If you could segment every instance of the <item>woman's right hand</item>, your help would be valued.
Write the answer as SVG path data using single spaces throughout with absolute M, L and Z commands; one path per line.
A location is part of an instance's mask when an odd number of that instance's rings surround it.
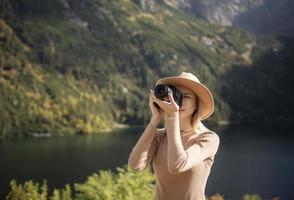
M 152 90 L 150 91 L 149 106 L 150 108 L 152 113 L 152 117 L 151 121 L 154 121 L 152 122 L 158 124 L 160 122 L 163 111 L 162 109 L 156 107 L 154 103 L 155 103 L 154 97 L 155 98 L 156 98 L 154 94 L 154 90 Z

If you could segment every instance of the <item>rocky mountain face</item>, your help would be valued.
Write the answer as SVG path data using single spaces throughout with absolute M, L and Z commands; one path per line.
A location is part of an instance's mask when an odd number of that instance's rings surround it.
M 217 24 L 225 26 L 235 26 L 243 28 L 247 30 L 259 33 L 266 34 L 282 35 L 293 36 L 294 29 L 294 25 L 292 22 L 294 7 L 293 1 L 287 0 L 275 1 L 277 0 L 156 0 L 159 2 L 164 3 L 176 9 L 182 10 L 191 15 L 204 20 Z M 155 0 L 151 1 L 141 0 L 141 5 L 146 8 L 154 3 Z

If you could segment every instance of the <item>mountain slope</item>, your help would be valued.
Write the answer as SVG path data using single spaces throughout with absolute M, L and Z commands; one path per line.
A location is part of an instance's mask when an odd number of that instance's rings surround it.
M 263 109 L 256 115 L 253 110 L 246 110 L 237 106 L 243 96 L 231 94 L 235 81 L 239 81 L 242 74 L 234 74 L 233 78 L 228 75 L 236 68 L 247 69 L 253 72 L 264 62 L 259 59 L 273 51 L 276 53 L 284 51 L 286 55 L 293 50 L 291 46 L 284 50 L 285 45 L 282 40 L 269 37 L 261 37 L 241 30 L 209 24 L 194 18 L 165 4 L 155 2 L 143 9 L 140 1 L 123 0 L 111 2 L 104 0 L 87 0 L 83 1 L 71 0 L 56 0 L 42 4 L 34 0 L 17 0 L 13 2 L 2 0 L 0 5 L 2 22 L 1 31 L 1 89 L 1 96 L 2 122 L 9 116 L 11 125 L 2 126 L 2 131 L 10 132 L 23 127 L 35 127 L 23 130 L 33 131 L 43 131 L 62 132 L 70 128 L 71 132 L 92 133 L 104 128 L 111 127 L 111 120 L 122 123 L 140 124 L 149 120 L 150 112 L 147 106 L 149 90 L 160 77 L 177 74 L 183 71 L 189 71 L 196 74 L 202 82 L 208 86 L 215 96 L 216 110 L 210 121 L 217 122 L 221 120 L 240 121 L 268 121 L 273 119 L 261 118 Z M 42 115 L 31 114 L 27 109 L 20 113 L 19 108 L 10 103 L 15 99 L 10 90 L 5 88 L 10 85 L 23 86 L 26 93 L 31 88 L 43 98 L 47 97 L 52 104 L 63 108 L 69 106 L 63 98 L 70 99 L 70 95 L 82 104 L 85 98 L 89 99 L 86 107 L 74 109 L 80 103 L 73 103 L 71 109 L 72 115 L 52 115 L 50 124 Z M 38 69 L 43 76 L 51 76 L 42 82 L 34 81 L 33 74 Z M 267 78 L 272 79 L 271 72 L 276 70 L 276 65 L 268 63 L 270 71 L 265 73 Z M 15 44 L 5 38 L 14 38 L 26 48 L 17 47 L 14 51 Z M 293 61 L 292 57 L 287 63 L 281 62 L 279 67 L 288 70 L 288 64 Z M 36 115 L 33 120 L 27 122 L 19 113 L 27 116 Z M 18 72 L 18 76 L 4 76 L 14 71 Z M 283 84 L 276 92 L 287 91 Z M 28 99 L 23 106 L 27 108 L 32 99 Z M 243 105 L 250 106 L 255 102 L 250 100 Z M 39 109 L 44 109 L 41 104 L 42 100 L 35 107 Z M 263 97 L 254 92 L 249 95 L 256 95 L 265 100 L 267 96 Z M 242 83 L 238 83 L 235 87 L 246 83 L 249 79 L 244 79 Z M 279 120 L 287 121 L 290 115 L 286 117 L 280 117 Z M 27 71 L 29 78 L 23 76 L 23 70 Z M 19 124 L 13 124 L 14 118 L 19 119 Z M 249 78 L 251 82 L 255 83 L 257 77 Z M 25 61 L 19 62 L 14 61 L 21 58 Z M 19 96 L 19 89 L 13 91 Z M 6 112 L 8 104 L 11 112 Z M 29 66 L 26 62 L 31 63 L 31 71 Z M 269 87 L 276 86 L 272 82 Z M 8 56 L 14 56 L 9 61 Z M 9 31 L 3 31 L 8 27 Z M 85 94 L 85 88 L 89 88 Z M 282 74 L 283 70 L 277 72 Z M 46 109 L 50 110 L 52 106 Z

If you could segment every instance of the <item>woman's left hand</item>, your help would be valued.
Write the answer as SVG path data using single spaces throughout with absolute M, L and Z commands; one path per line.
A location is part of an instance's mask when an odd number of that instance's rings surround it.
M 173 117 L 179 113 L 179 108 L 178 104 L 174 101 L 173 97 L 172 92 L 169 92 L 168 95 L 169 102 L 164 100 L 159 99 L 154 95 L 154 91 L 152 94 L 153 95 L 153 99 L 159 106 L 164 112 L 167 116 L 168 117 Z

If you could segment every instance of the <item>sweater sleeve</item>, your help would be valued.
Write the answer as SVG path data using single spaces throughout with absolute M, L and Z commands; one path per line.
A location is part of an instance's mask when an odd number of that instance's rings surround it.
M 175 155 L 174 161 L 170 167 L 170 172 L 176 174 L 174 173 L 178 173 L 186 171 L 210 157 L 215 155 L 218 149 L 220 141 L 218 136 L 216 133 L 212 132 L 206 132 L 199 136 L 200 137 L 195 138 L 191 146 L 184 150 L 184 149 L 177 155 Z
M 130 167 L 131 165 L 131 168 L 137 171 L 141 171 L 145 169 L 150 163 L 153 159 L 155 155 L 158 148 L 159 142 L 160 142 L 161 134 L 160 130 L 156 129 L 156 131 L 153 138 L 151 143 L 150 146 L 147 151 L 143 151 L 137 150 L 141 148 L 139 146 L 135 146 L 132 150 L 129 156 L 129 160 L 128 161 Z

